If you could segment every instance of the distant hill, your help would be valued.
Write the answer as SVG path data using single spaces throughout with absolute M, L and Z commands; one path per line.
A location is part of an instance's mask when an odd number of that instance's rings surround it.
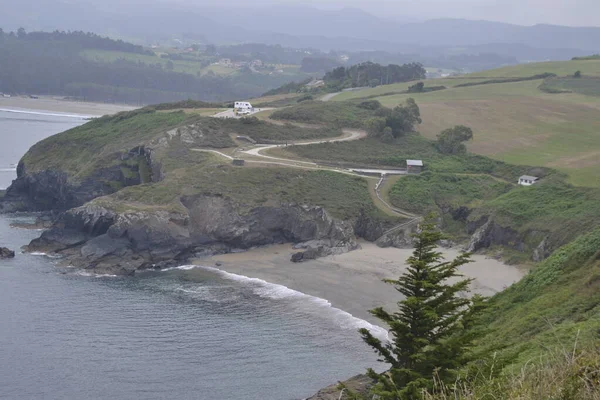
M 303 80 L 309 75 L 299 72 L 299 66 L 275 66 L 258 61 L 218 62 L 220 56 L 192 49 L 167 49 L 168 53 L 157 53 L 142 46 L 79 31 L 28 32 L 21 28 L 17 32 L 0 30 L 0 84 L 0 92 L 11 94 L 61 95 L 88 101 L 114 102 L 141 105 L 190 99 L 209 101 L 221 101 L 252 97 L 296 79 Z M 245 53 L 248 49 L 229 48 L 232 57 L 254 59 Z M 277 57 L 277 47 L 271 56 Z M 266 52 L 274 49 L 262 48 Z
M 580 28 L 549 25 L 522 26 L 497 22 L 456 19 L 438 19 L 415 23 L 402 23 L 377 17 L 363 11 L 349 8 L 332 11 L 319 10 L 306 6 L 291 6 L 285 5 L 236 7 L 224 9 L 176 5 L 154 2 L 128 2 L 124 4 L 111 0 L 100 3 L 36 0 L 36 8 L 9 0 L 0 0 L 0 26 L 16 29 L 22 25 L 28 29 L 57 29 L 90 30 L 148 44 L 153 41 L 177 38 L 224 44 L 256 42 L 296 47 L 313 47 L 323 50 L 337 49 L 349 51 L 378 50 L 419 54 L 426 56 L 460 52 L 470 54 L 497 52 L 502 55 L 515 57 L 520 61 L 570 58 L 600 52 L 600 27 Z

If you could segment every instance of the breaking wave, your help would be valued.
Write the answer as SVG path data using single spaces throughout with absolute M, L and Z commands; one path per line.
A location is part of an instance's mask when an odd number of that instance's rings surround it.
M 93 116 L 77 114 L 71 114 L 55 113 L 39 111 L 14 109 L 0 108 L 0 112 L 16 113 L 34 115 L 50 116 L 61 117 L 71 118 L 84 119 L 89 119 L 96 118 Z
M 279 284 L 271 283 L 262 279 L 254 278 L 225 271 L 217 268 L 207 266 L 185 265 L 183 266 L 173 267 L 164 269 L 161 271 L 184 270 L 200 269 L 212 272 L 226 279 L 238 282 L 251 289 L 254 294 L 260 297 L 276 300 L 298 300 L 309 303 L 313 307 L 321 308 L 324 313 L 320 313 L 321 315 L 325 314 L 338 325 L 345 329 L 355 329 L 366 328 L 375 336 L 383 340 L 390 340 L 387 330 L 379 326 L 374 325 L 347 312 L 334 307 L 328 300 L 318 297 L 306 294 Z
M 74 276 L 75 275 L 86 277 L 103 278 L 108 277 L 112 278 L 114 277 L 118 277 L 118 275 L 108 274 L 97 274 L 79 270 L 79 271 L 74 272 Z

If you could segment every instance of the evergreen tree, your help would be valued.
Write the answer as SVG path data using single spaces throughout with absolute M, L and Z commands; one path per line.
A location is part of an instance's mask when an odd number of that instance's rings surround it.
M 421 399 L 423 391 L 432 388 L 434 373 L 444 382 L 452 382 L 456 375 L 456 370 L 465 364 L 468 350 L 474 337 L 472 331 L 468 329 L 473 324 L 474 316 L 481 309 L 482 301 L 478 296 L 471 300 L 461 295 L 468 291 L 471 279 L 462 279 L 458 269 L 461 265 L 471 262 L 469 254 L 463 253 L 451 261 L 445 261 L 440 253 L 435 250 L 437 243 L 445 236 L 435 228 L 434 224 L 429 218 L 420 227 L 420 231 L 415 235 L 416 243 L 413 255 L 407 259 L 408 269 L 398 280 L 385 280 L 395 287 L 406 298 L 398 303 L 399 310 L 392 314 L 380 307 L 370 311 L 375 316 L 388 324 L 391 341 L 385 343 L 375 337 L 366 329 L 359 330 L 364 341 L 378 353 L 381 361 L 389 364 L 391 368 L 387 372 L 380 374 L 369 368 L 368 375 L 376 381 L 373 391 L 380 399 L 401 400 Z

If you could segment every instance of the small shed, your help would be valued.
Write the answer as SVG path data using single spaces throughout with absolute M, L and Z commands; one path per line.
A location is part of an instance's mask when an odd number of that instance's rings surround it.
M 521 185 L 526 186 L 530 186 L 534 184 L 538 181 L 539 178 L 534 176 L 524 175 L 520 177 L 519 176 L 518 184 Z
M 244 166 L 245 162 L 245 160 L 241 159 L 233 159 L 232 162 L 233 165 L 236 166 Z
M 407 168 L 407 172 L 410 173 L 418 173 L 422 172 L 423 166 L 423 161 L 421 160 L 406 160 Z

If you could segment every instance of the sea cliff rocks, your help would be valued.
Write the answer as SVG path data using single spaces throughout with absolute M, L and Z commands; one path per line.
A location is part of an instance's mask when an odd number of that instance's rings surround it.
M 29 171 L 24 161 L 20 161 L 17 168 L 17 178 L 7 190 L 0 204 L 0 212 L 66 210 L 74 207 L 78 207 L 95 198 L 113 193 L 123 187 L 135 185 L 151 180 L 160 178 L 159 169 L 152 160 L 151 150 L 138 146 L 122 154 L 116 153 L 111 155 L 107 161 L 108 166 L 97 168 L 83 178 L 73 179 L 64 171 L 52 169 Z
M 15 252 L 5 247 L 0 247 L 0 259 L 13 258 L 15 257 Z
M 527 230 L 520 232 L 508 226 L 503 226 L 495 221 L 493 217 L 489 216 L 484 216 L 476 220 L 467 222 L 467 232 L 472 235 L 464 250 L 470 252 L 474 252 L 494 246 L 500 246 L 520 252 L 531 254 L 531 260 L 538 262 L 546 258 L 551 254 L 553 247 L 548 238 L 548 232 L 532 230 Z
M 357 375 L 341 383 L 352 392 L 357 393 L 366 397 L 374 383 L 372 379 L 365 375 Z M 334 384 L 322 389 L 314 395 L 305 400 L 338 400 L 342 398 L 347 398 L 343 394 L 339 384 Z
M 317 248 L 314 257 L 350 251 L 358 247 L 351 224 L 334 219 L 321 207 L 303 206 L 290 204 L 276 207 L 259 207 L 242 214 L 236 211 L 228 201 L 218 196 L 196 196 L 181 199 L 187 212 L 157 210 L 149 211 L 130 211 L 118 213 L 106 207 L 92 203 L 65 212 L 53 227 L 31 242 L 27 250 L 60 254 L 64 256 L 63 263 L 90 269 L 97 273 L 106 273 L 127 275 L 141 269 L 165 267 L 180 264 L 190 258 L 202 255 L 228 252 L 234 249 L 247 249 L 251 247 L 279 243 L 305 243 L 306 248 Z

